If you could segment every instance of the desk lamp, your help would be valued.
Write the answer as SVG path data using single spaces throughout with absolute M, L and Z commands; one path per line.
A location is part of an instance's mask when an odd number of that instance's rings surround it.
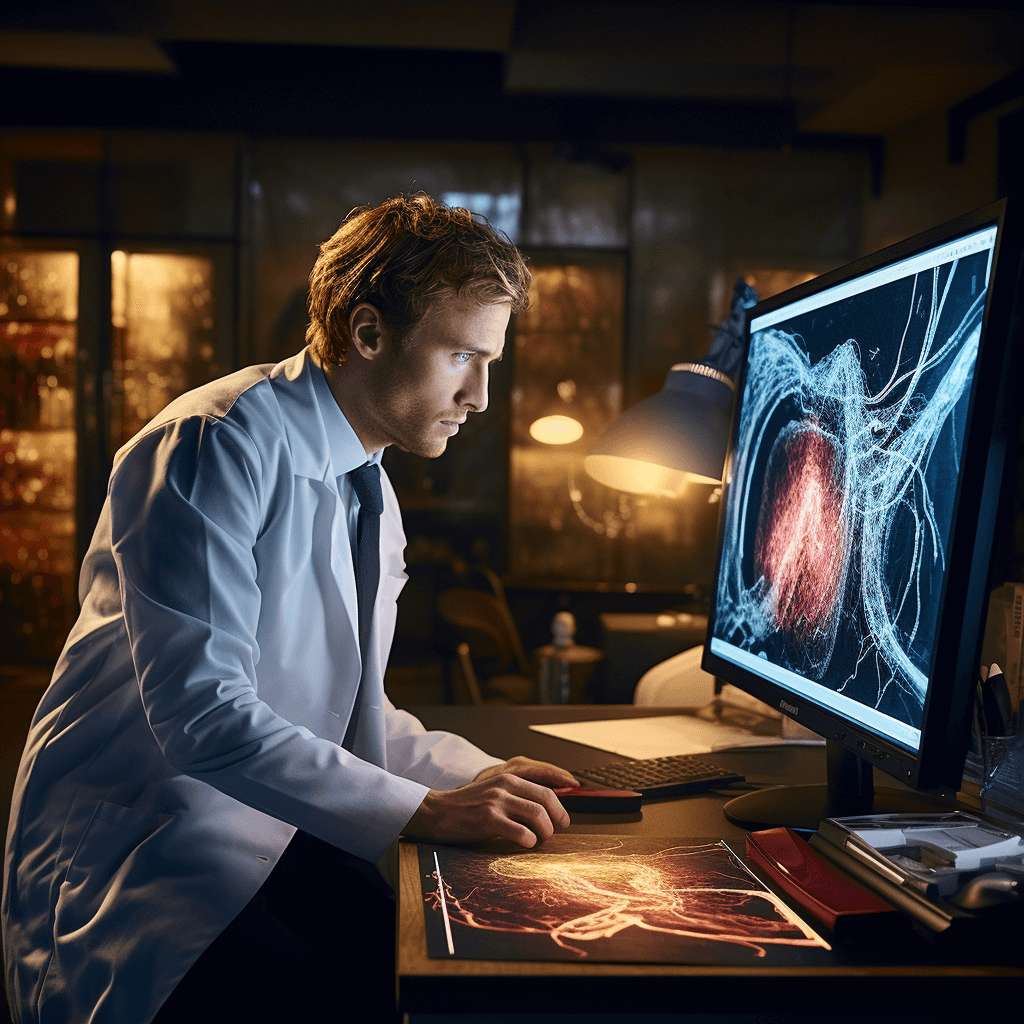
M 734 389 L 734 379 L 742 357 L 747 311 L 759 301 L 755 290 L 740 278 L 735 282 L 730 316 L 720 325 L 707 355 L 700 363 L 678 363 L 670 369 L 662 391 L 627 410 L 606 430 L 583 462 L 589 476 L 607 486 L 632 493 L 679 496 L 688 481 L 717 484 L 721 481 L 727 445 Z

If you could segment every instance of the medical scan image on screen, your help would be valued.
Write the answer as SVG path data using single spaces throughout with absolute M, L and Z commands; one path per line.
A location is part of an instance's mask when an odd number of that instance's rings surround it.
M 995 230 L 986 229 L 759 315 L 755 310 L 725 508 L 712 651 L 818 704 L 837 710 L 909 750 L 917 750 L 942 594 L 968 407 L 990 274 Z

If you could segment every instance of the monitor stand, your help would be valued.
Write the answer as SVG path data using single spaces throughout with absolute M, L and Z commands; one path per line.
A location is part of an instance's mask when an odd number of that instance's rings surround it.
M 951 809 L 951 802 L 940 797 L 907 789 L 873 788 L 873 766 L 832 739 L 826 740 L 827 784 L 790 786 L 782 786 L 746 793 L 727 802 L 724 808 L 727 818 L 735 824 L 748 829 L 767 829 L 784 826 L 803 831 L 815 831 L 824 818 L 875 813 L 920 813 Z

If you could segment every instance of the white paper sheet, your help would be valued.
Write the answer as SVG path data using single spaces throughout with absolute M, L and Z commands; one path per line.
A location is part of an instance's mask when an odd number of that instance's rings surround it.
M 736 747 L 775 746 L 795 742 L 780 736 L 757 736 L 747 731 L 688 715 L 669 715 L 639 718 L 604 720 L 529 726 L 532 730 L 631 758 L 643 758 L 687 754 L 699 754 Z

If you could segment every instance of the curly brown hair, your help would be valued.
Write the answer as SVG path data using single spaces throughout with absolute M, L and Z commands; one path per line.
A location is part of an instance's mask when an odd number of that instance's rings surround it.
M 306 339 L 314 355 L 325 364 L 340 365 L 346 358 L 349 339 L 348 319 L 352 309 L 359 303 L 373 304 L 389 327 L 403 337 L 421 320 L 440 293 L 449 290 L 482 303 L 510 302 L 514 313 L 526 309 L 531 276 L 523 256 L 511 242 L 492 227 L 486 219 L 463 208 L 446 208 L 421 192 L 410 197 L 398 196 L 375 206 L 358 207 L 347 216 L 336 233 L 322 245 L 310 277 Z

